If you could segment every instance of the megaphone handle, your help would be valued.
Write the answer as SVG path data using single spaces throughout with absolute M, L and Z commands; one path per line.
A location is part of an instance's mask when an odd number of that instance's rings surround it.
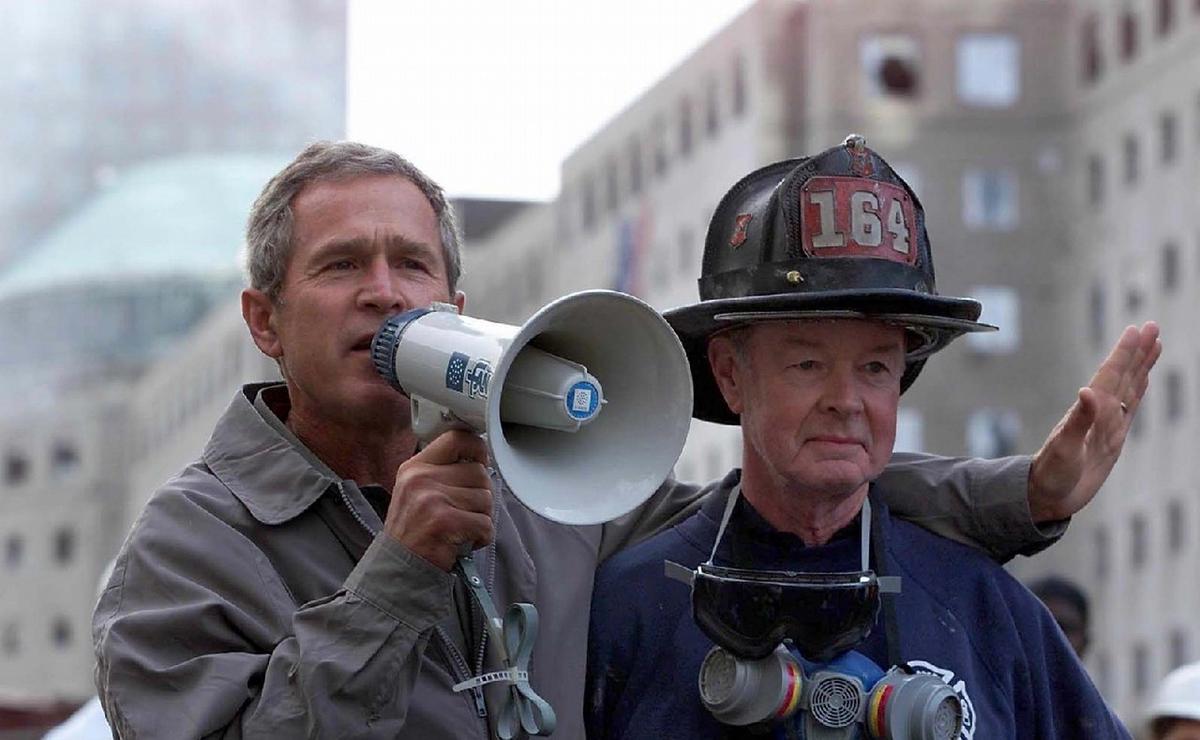
M 452 429 L 461 429 L 473 431 L 470 425 L 457 418 L 450 409 L 446 407 L 417 396 L 411 396 L 411 427 L 415 436 L 424 443 L 428 443 L 443 433 Z

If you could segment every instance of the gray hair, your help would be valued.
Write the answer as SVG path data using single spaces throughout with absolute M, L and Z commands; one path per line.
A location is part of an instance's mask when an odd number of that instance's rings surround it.
M 288 260 L 291 254 L 294 220 L 291 202 L 303 188 L 312 183 L 364 175 L 396 175 L 416 185 L 428 200 L 437 218 L 450 294 L 455 292 L 461 273 L 461 235 L 453 210 L 449 205 L 441 187 L 407 160 L 388 150 L 350 141 L 319 141 L 309 145 L 290 163 L 267 183 L 251 208 L 246 231 L 246 270 L 250 286 L 261 291 L 274 303 L 278 300 Z

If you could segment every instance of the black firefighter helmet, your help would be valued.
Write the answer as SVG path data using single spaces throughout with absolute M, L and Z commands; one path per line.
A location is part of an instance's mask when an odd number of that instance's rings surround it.
M 974 299 L 938 296 L 923 210 L 913 191 L 878 154 L 867 148 L 864 137 L 851 134 L 843 144 L 811 157 L 786 160 L 758 169 L 737 182 L 718 204 L 708 230 L 699 285 L 700 303 L 667 311 L 664 315 L 679 336 L 688 355 L 694 382 L 694 418 L 733 425 L 739 420 L 727 406 L 713 378 L 707 357 L 708 340 L 716 333 L 750 322 L 787 319 L 868 319 L 901 326 L 908 331 L 909 339 L 901 391 L 907 390 L 920 371 L 926 358 L 963 333 L 997 329 L 977 321 L 982 305 Z

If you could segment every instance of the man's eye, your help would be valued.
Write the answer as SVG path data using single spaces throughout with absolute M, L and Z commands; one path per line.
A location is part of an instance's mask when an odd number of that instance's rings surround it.
M 818 370 L 819 364 L 816 360 L 804 360 L 792 364 L 795 368 L 806 371 Z
M 327 265 L 327 269 L 333 271 L 344 271 L 354 269 L 354 263 L 350 260 L 338 260 Z
M 868 373 L 875 375 L 882 374 L 886 374 L 891 372 L 891 368 L 885 363 L 878 361 L 868 362 L 865 367 Z
M 429 268 L 423 261 L 413 258 L 406 258 L 401 263 L 404 268 L 418 270 L 428 272 Z

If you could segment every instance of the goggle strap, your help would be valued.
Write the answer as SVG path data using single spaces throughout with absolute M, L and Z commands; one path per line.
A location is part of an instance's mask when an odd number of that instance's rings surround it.
M 710 556 L 706 564 L 710 565 L 714 564 L 715 554 L 731 516 L 740 494 L 740 481 L 733 489 L 730 494 L 727 501 Z
M 664 560 L 664 566 L 665 576 L 670 579 L 675 580 L 690 586 L 693 584 L 696 574 L 695 570 L 687 568 L 678 563 L 668 560 Z
M 877 582 L 881 593 L 890 594 L 898 594 L 902 592 L 901 586 L 902 580 L 900 576 L 877 576 Z
M 870 570 L 869 563 L 870 541 L 871 506 L 869 496 L 863 500 L 861 527 L 861 571 L 864 572 Z
M 868 497 L 863 500 L 860 544 L 861 552 L 861 571 L 865 572 L 869 570 L 871 509 L 870 499 Z M 731 492 L 728 498 L 709 559 L 706 564 L 710 565 L 714 564 L 715 554 L 737 502 L 740 492 L 740 482 Z M 667 576 L 673 575 L 668 571 Z

